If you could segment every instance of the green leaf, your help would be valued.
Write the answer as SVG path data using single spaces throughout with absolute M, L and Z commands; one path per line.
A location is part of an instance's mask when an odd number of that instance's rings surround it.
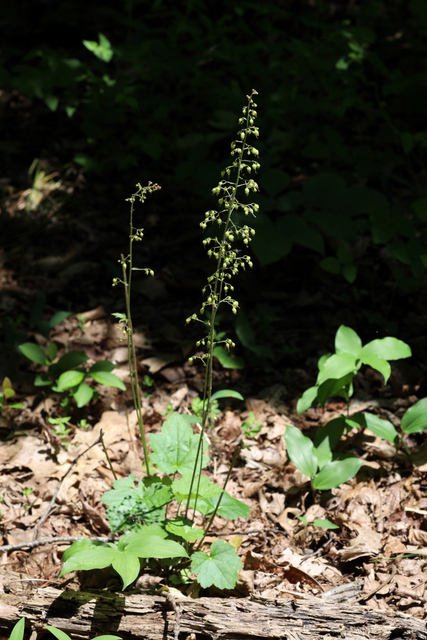
M 357 274 L 357 268 L 355 264 L 347 264 L 342 267 L 342 274 L 345 279 L 346 280 L 351 284 L 356 280 Z
M 391 368 L 388 362 L 385 360 L 372 353 L 366 352 L 362 352 L 360 358 L 362 363 L 369 366 L 378 371 L 382 374 L 386 383 L 390 376 L 391 372 Z
M 394 426 L 387 420 L 380 418 L 374 414 L 368 413 L 358 413 L 351 416 L 351 420 L 362 426 L 367 428 L 379 437 L 385 439 L 393 444 L 397 444 L 399 440 L 399 436 Z
M 238 576 L 238 571 L 243 568 L 243 564 L 239 557 L 235 554 L 235 550 L 232 545 L 221 540 L 217 540 L 212 545 L 210 551 L 210 555 L 204 552 L 196 552 L 192 555 L 191 564 L 191 570 L 197 577 L 198 582 L 204 589 L 213 585 L 220 589 L 233 589 L 237 582 Z
M 78 409 L 89 403 L 92 399 L 95 393 L 94 389 L 87 384 L 82 382 L 78 387 L 72 394 L 76 402 Z
M 127 322 L 127 318 L 126 314 L 119 312 L 115 312 L 111 314 L 120 322 Z
M 392 337 L 386 337 L 384 338 L 374 340 L 365 345 L 362 350 L 362 354 L 369 353 L 374 354 L 380 358 L 387 361 L 407 358 L 411 357 L 412 353 L 409 345 L 402 341 Z
M 44 627 L 54 635 L 57 639 L 58 640 L 71 640 L 70 636 L 61 630 L 49 625 L 44 625 Z
M 100 541 L 95 541 L 87 538 L 82 538 L 84 539 L 74 541 L 64 552 L 62 557 L 63 563 L 67 560 L 73 555 L 78 552 L 83 550 L 90 549 L 95 547 L 104 545 L 104 543 Z
M 152 457 L 152 461 L 157 467 L 159 471 L 167 474 L 171 474 L 177 472 L 183 475 L 188 472 L 192 472 L 196 459 L 200 435 L 194 434 L 192 429 L 183 415 L 174 412 L 163 424 L 160 434 L 150 434 L 149 438 L 151 447 L 153 451 Z M 202 468 L 206 467 L 208 463 L 208 457 L 202 454 Z M 207 451 L 208 447 L 206 439 L 203 443 L 203 453 Z
M 328 257 L 326 258 L 325 258 L 319 262 L 319 266 L 326 271 L 336 275 L 340 273 L 341 271 L 341 266 L 337 258 L 333 257 Z
M 40 365 L 45 365 L 47 360 L 46 354 L 40 346 L 34 343 L 26 343 L 20 344 L 18 348 L 21 353 L 30 360 Z
M 189 502 L 189 507 L 194 508 L 205 516 L 213 513 L 221 497 L 221 501 L 217 510 L 217 515 L 232 520 L 242 517 L 246 518 L 250 516 L 250 507 L 236 498 L 232 497 L 227 492 L 223 492 L 222 497 L 218 495 L 208 498 L 201 498 L 196 501 L 192 498 Z
M 37 386 L 45 386 L 52 385 L 53 381 L 50 379 L 46 373 L 42 373 L 37 375 L 34 381 L 34 385 Z
M 304 436 L 299 429 L 291 425 L 287 425 L 285 435 L 284 437 L 288 453 L 291 460 L 302 473 L 312 479 L 318 469 L 318 463 L 315 455 L 313 443 L 308 437 Z
M 59 324 L 72 314 L 68 312 L 62 311 L 58 311 L 50 318 L 49 323 L 50 328 L 52 328 L 55 326 Z
M 82 42 L 85 47 L 94 54 L 97 58 L 106 63 L 110 62 L 115 52 L 112 50 L 110 41 L 101 33 L 98 34 L 99 39 L 99 43 L 95 41 L 82 40 Z
M 84 352 L 76 351 L 72 351 L 63 355 L 55 364 L 50 367 L 50 372 L 52 372 L 53 377 L 57 377 L 61 373 L 68 370 L 77 368 L 78 367 L 88 360 L 88 356 Z
M 25 617 L 23 617 L 15 624 L 13 628 L 10 636 L 10 640 L 23 640 L 25 627 Z
M 328 529 L 339 529 L 339 526 L 330 521 L 326 519 L 315 519 L 312 523 L 314 527 L 315 526 Z
M 244 398 L 239 392 L 232 390 L 226 389 L 222 389 L 224 390 L 219 390 L 212 394 L 211 399 L 211 401 L 218 399 L 232 397 L 240 400 L 244 400 Z
M 140 564 L 138 556 L 126 549 L 126 550 L 117 552 L 112 561 L 112 566 L 122 579 L 123 583 L 123 590 L 136 579 L 140 571 Z
M 332 461 L 326 464 L 313 479 L 312 484 L 314 490 L 325 490 L 337 487 L 356 475 L 362 464 L 361 460 L 354 456 L 350 455 L 344 459 Z
M 171 482 L 167 476 L 161 479 L 157 476 L 150 476 L 138 481 L 139 486 L 135 487 L 135 477 L 131 476 L 113 482 L 114 489 L 104 493 L 101 500 L 109 506 L 106 514 L 113 532 L 121 531 L 126 527 L 134 529 L 142 521 L 155 524 L 163 521 L 165 516 L 165 505 L 173 499 L 170 486 Z
M 116 375 L 111 373 L 107 371 L 98 371 L 94 372 L 89 372 L 89 376 L 93 378 L 97 383 L 102 384 L 106 386 L 120 389 L 124 391 L 126 390 L 126 385 Z
M 337 331 L 335 339 L 335 349 L 337 354 L 342 353 L 352 354 L 358 358 L 362 348 L 362 342 L 359 336 L 354 330 L 347 326 L 341 325 Z
M 126 543 L 125 550 L 131 552 L 141 558 L 167 558 L 188 557 L 186 550 L 178 543 L 172 540 L 167 540 L 162 537 L 155 535 L 148 535 L 143 531 L 134 533 L 135 537 L 131 538 L 131 541 Z
M 343 435 L 346 425 L 346 421 L 343 415 L 330 421 L 325 427 L 317 429 L 314 437 L 313 442 L 315 448 L 314 453 L 317 459 L 319 468 L 322 469 L 326 464 L 332 460 L 332 451 Z
M 81 570 L 100 569 L 111 565 L 113 559 L 117 552 L 117 548 L 113 548 L 109 545 L 105 545 L 95 548 L 86 549 L 79 551 L 74 554 L 65 562 L 59 575 L 60 577 L 74 570 Z
M 221 365 L 225 368 L 240 369 L 244 369 L 244 362 L 243 358 L 239 357 L 233 357 L 224 347 L 220 346 L 216 346 L 213 350 L 213 354 L 219 361 Z
M 420 400 L 406 411 L 401 422 L 401 428 L 404 433 L 414 433 L 422 431 L 427 428 L 427 398 Z
M 337 379 L 345 376 L 350 373 L 355 374 L 360 365 L 357 365 L 358 358 L 355 355 L 347 353 L 341 353 L 337 354 L 334 354 L 329 358 L 325 362 L 318 374 L 317 384 L 320 385 L 325 381 L 331 379 Z
M 297 403 L 297 411 L 298 415 L 305 411 L 311 407 L 312 407 L 317 398 L 318 386 L 312 386 L 305 391 Z
M 333 379 L 328 379 L 319 385 L 317 393 L 317 402 L 323 407 L 328 398 L 336 396 L 342 397 L 347 401 L 352 393 L 352 381 L 354 377 L 354 373 L 353 371 L 342 377 L 343 378 Z
M 192 526 L 191 520 L 181 517 L 177 517 L 172 520 L 167 521 L 165 527 L 166 531 L 171 534 L 184 539 L 189 542 L 192 542 L 198 540 L 202 540 L 204 536 L 204 529 L 194 528 Z
M 115 367 L 115 365 L 111 362 L 107 360 L 102 360 L 104 361 L 98 361 L 93 365 L 90 368 L 88 372 L 90 373 L 102 371 L 111 372 Z
M 216 496 L 222 493 L 222 488 L 217 484 L 211 481 L 210 477 L 204 476 L 195 476 L 192 483 L 193 473 L 187 473 L 182 478 L 176 479 L 172 482 L 172 489 L 174 493 L 174 497 L 180 502 L 187 500 L 190 498 L 197 498 L 208 499 Z M 191 496 L 190 493 L 190 486 L 191 488 Z
M 70 370 L 65 372 L 61 374 L 56 384 L 56 388 L 55 390 L 60 392 L 72 387 L 79 385 L 83 380 L 85 375 L 83 371 Z
M 55 358 L 57 353 L 58 347 L 56 344 L 57 343 L 49 343 L 48 346 L 47 351 L 47 355 L 50 362 L 52 362 Z

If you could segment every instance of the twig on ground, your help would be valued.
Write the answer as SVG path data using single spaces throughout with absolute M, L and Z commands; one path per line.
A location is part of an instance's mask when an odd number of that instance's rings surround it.
M 55 502 L 57 496 L 64 480 L 70 472 L 73 467 L 81 457 L 89 451 L 93 447 L 101 442 L 101 436 L 99 436 L 97 440 L 91 445 L 77 456 L 59 482 L 46 511 L 35 528 L 33 539 L 33 542 L 37 540 L 39 530 L 46 520 Z
M 91 539 L 89 540 L 108 542 L 113 538 L 104 536 L 94 537 L 86 538 L 88 537 L 74 536 L 59 536 L 61 537 L 43 538 L 45 539 L 36 540 L 1 546 L 0 547 L 0 552 L 7 551 L 13 551 L 26 548 L 33 548 L 41 545 L 59 542 L 73 542 L 79 540 L 84 540 Z
M 391 572 L 388 578 L 384 581 L 372 591 L 357 598 L 348 602 L 348 604 L 353 604 L 365 601 L 369 599 L 379 591 L 385 586 L 391 582 L 396 573 L 397 568 L 394 563 L 391 568 Z

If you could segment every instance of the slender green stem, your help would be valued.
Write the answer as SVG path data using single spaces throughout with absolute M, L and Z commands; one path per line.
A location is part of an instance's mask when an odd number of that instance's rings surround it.
M 218 501 L 212 514 L 207 524 L 204 528 L 204 535 L 195 549 L 198 550 L 202 544 L 208 532 L 217 513 L 221 503 L 222 497 L 223 496 L 231 474 L 231 472 L 236 462 L 242 446 L 242 442 L 240 442 L 236 448 L 224 483 L 223 490 L 219 497 Z
M 142 204 L 145 200 L 147 194 L 160 189 L 160 185 L 149 183 L 143 188 L 139 183 L 137 186 L 138 190 L 128 199 L 131 203 L 130 210 L 129 253 L 126 258 L 121 254 L 122 274 L 123 278 L 121 282 L 124 286 L 125 296 L 126 318 L 125 317 L 129 369 L 131 388 L 134 405 L 136 412 L 144 455 L 144 462 L 147 475 L 150 475 L 148 444 L 144 429 L 141 398 L 141 391 L 139 387 L 137 362 L 131 313 L 131 291 L 132 273 L 135 268 L 133 265 L 133 245 L 134 241 L 142 240 L 143 234 L 143 230 L 134 228 L 133 224 L 134 212 L 134 204 L 137 197 Z M 141 269 L 152 276 L 153 272 L 149 269 Z M 120 281 L 117 278 L 112 282 L 115 284 Z

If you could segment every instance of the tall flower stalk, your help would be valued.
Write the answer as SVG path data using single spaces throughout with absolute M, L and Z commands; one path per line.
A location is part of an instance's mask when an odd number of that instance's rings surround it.
M 213 190 L 213 194 L 218 197 L 219 210 L 209 210 L 200 225 L 204 231 L 211 225 L 217 225 L 222 232 L 219 237 L 209 237 L 203 240 L 203 244 L 208 248 L 207 254 L 217 262 L 214 273 L 208 277 L 206 285 L 203 290 L 204 298 L 199 314 L 194 314 L 187 319 L 187 323 L 193 320 L 201 322 L 207 327 L 207 335 L 197 342 L 197 347 L 202 346 L 205 351 L 202 355 L 194 356 L 202 359 L 205 366 L 205 375 L 201 426 L 202 430 L 199 447 L 198 460 L 201 460 L 202 445 L 211 410 L 213 363 L 213 352 L 216 345 L 223 344 L 229 349 L 235 346 L 231 339 L 215 341 L 215 322 L 220 306 L 225 303 L 230 306 L 233 313 L 237 313 L 239 303 L 233 296 L 234 288 L 230 281 L 242 269 L 253 266 L 249 255 L 239 255 L 239 249 L 235 246 L 241 241 L 246 248 L 256 231 L 247 224 L 242 224 L 246 217 L 255 216 L 260 206 L 255 203 L 242 203 L 239 199 L 241 194 L 247 196 L 258 191 L 258 185 L 251 176 L 259 170 L 260 166 L 258 161 L 259 151 L 247 141 L 252 136 L 259 137 L 259 129 L 255 125 L 257 114 L 254 97 L 258 93 L 253 89 L 239 121 L 242 128 L 238 131 L 237 138 L 231 145 L 232 163 L 222 173 L 220 182 Z M 194 477 L 196 476 L 196 463 Z
M 127 341 L 128 358 L 130 379 L 133 401 L 137 416 L 138 423 L 144 454 L 144 463 L 147 475 L 150 475 L 148 444 L 144 428 L 142 410 L 141 395 L 141 391 L 139 386 L 136 353 L 135 349 L 133 327 L 131 313 L 131 294 L 132 272 L 136 270 L 143 271 L 148 275 L 154 275 L 154 272 L 148 268 L 138 268 L 133 266 L 133 243 L 142 240 L 144 234 L 142 229 L 134 228 L 134 207 L 137 200 L 144 203 L 148 194 L 160 189 L 160 185 L 149 182 L 147 186 L 142 186 L 138 182 L 137 190 L 131 197 L 126 200 L 130 202 L 129 254 L 126 257 L 122 255 L 120 261 L 122 268 L 122 279 L 114 278 L 112 285 L 123 284 L 125 293 L 125 300 L 126 314 L 114 313 L 113 315 L 124 323 L 123 333 L 126 335 Z

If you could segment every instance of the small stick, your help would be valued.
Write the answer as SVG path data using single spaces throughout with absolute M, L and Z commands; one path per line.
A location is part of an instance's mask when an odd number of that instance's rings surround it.
M 0 546 L 0 552 L 7 551 L 13 551 L 25 548 L 33 548 L 41 545 L 58 542 L 73 542 L 79 540 L 88 539 L 98 541 L 108 542 L 113 539 L 105 536 L 87 538 L 75 536 L 61 536 L 59 537 L 45 538 L 38 540 L 13 544 L 8 545 Z
M 117 476 L 114 470 L 110 459 L 104 442 L 103 433 L 101 428 L 100 432 L 99 441 L 101 442 L 106 458 L 111 470 L 115 480 L 117 480 Z
M 35 528 L 33 539 L 33 542 L 37 540 L 39 530 L 46 520 L 55 502 L 57 496 L 64 480 L 70 472 L 73 467 L 81 457 L 89 451 L 93 447 L 98 444 L 101 440 L 101 434 L 96 441 L 85 450 L 77 456 L 61 479 L 54 493 L 47 509 L 45 513 Z
M 391 582 L 395 575 L 397 569 L 395 564 L 392 564 L 391 571 L 389 577 L 386 579 L 378 586 L 367 594 L 361 596 L 348 602 L 347 604 L 353 604 L 366 601 L 369 599 L 379 591 L 385 586 Z

